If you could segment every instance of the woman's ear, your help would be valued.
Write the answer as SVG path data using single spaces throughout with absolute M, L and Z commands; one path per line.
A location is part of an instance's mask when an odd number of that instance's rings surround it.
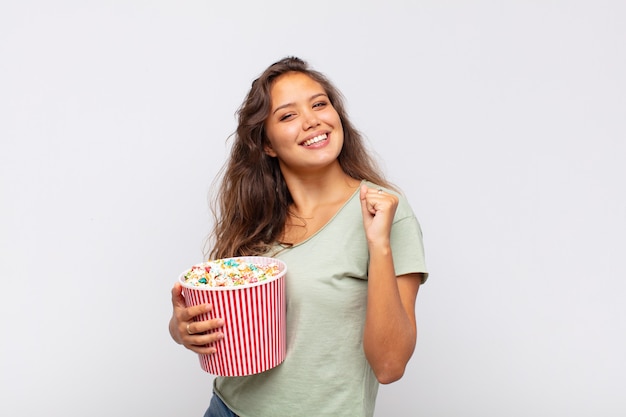
M 264 151 L 268 156 L 272 157 L 276 157 L 277 155 L 276 153 L 271 146 L 271 144 L 267 143 L 264 146 Z

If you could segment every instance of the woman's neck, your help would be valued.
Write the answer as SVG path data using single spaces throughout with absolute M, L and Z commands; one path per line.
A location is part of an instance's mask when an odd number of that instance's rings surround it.
M 324 208 L 340 206 L 347 201 L 354 192 L 360 186 L 360 181 L 348 176 L 341 168 L 318 175 L 311 175 L 306 177 L 293 175 L 285 175 L 285 179 L 293 201 L 290 211 L 295 215 L 302 218 L 308 218 L 313 217 L 315 213 Z

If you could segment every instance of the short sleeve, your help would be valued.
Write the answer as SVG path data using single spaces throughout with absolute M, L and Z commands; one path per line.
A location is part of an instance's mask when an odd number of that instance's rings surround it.
M 428 272 L 426 264 L 422 230 L 418 220 L 408 202 L 404 196 L 399 196 L 399 202 L 398 206 L 392 227 L 390 238 L 395 270 L 397 276 L 411 273 L 424 273 L 423 282 L 425 282 L 428 276 Z

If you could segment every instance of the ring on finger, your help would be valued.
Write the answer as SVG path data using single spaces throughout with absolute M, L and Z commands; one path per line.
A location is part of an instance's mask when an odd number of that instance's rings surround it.
M 192 333 L 190 330 L 190 324 L 192 323 L 187 323 L 186 328 L 187 333 L 190 335 L 194 335 L 196 333 Z

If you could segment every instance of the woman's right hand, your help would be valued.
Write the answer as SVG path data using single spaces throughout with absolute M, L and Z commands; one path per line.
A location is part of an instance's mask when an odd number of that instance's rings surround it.
M 210 304 L 204 304 L 190 307 L 186 307 L 185 300 L 182 294 L 182 286 L 177 281 L 172 289 L 172 299 L 173 313 L 169 325 L 170 334 L 174 341 L 199 354 L 212 354 L 217 351 L 211 344 L 223 338 L 223 334 L 221 331 L 207 332 L 223 327 L 223 320 L 219 318 L 201 321 L 194 321 L 195 317 L 209 312 L 212 308 Z

